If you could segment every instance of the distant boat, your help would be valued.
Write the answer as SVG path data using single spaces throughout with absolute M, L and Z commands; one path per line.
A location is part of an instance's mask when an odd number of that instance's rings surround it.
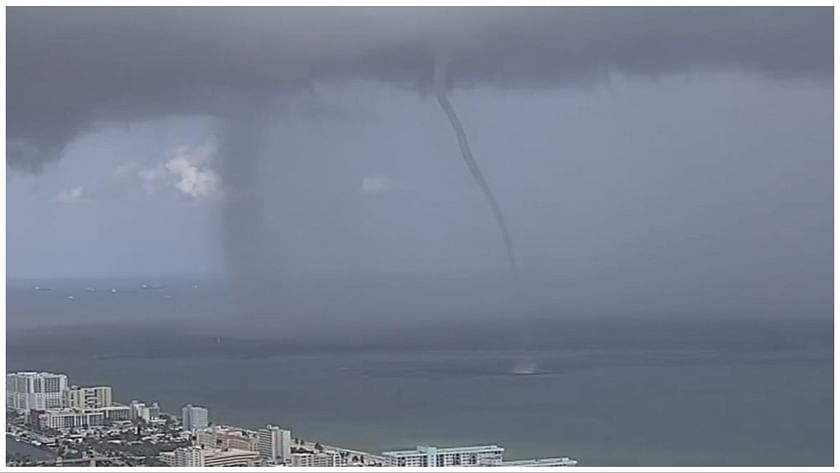
M 141 285 L 141 288 L 145 290 L 160 289 L 162 289 L 166 286 L 159 284 L 147 284 L 145 283 Z
M 116 293 L 119 291 L 115 288 L 113 288 L 109 291 L 112 293 Z
M 51 288 L 48 287 L 36 286 L 33 289 L 33 291 L 39 292 L 46 291 L 51 291 Z
M 66 299 L 70 300 L 74 300 L 74 296 L 72 295 L 70 295 L 66 297 L 68 298 Z
M 94 287 L 87 287 L 86 290 L 88 292 L 96 292 L 96 288 Z

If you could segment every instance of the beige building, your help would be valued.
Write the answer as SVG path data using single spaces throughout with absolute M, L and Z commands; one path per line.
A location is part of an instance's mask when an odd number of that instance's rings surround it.
M 214 426 L 197 431 L 195 444 L 206 448 L 217 449 L 234 449 L 257 452 L 259 448 L 258 434 L 255 432 L 239 428 L 227 426 Z
M 204 464 L 201 466 L 210 467 L 230 467 L 239 466 L 252 467 L 260 464 L 260 454 L 255 451 L 251 451 L 233 448 L 228 449 L 204 449 Z
M 204 450 L 199 447 L 181 447 L 172 452 L 164 452 L 159 455 L 159 459 L 168 466 L 177 467 L 205 467 Z
M 73 386 L 65 392 L 65 403 L 66 407 L 80 409 L 102 408 L 113 406 L 112 397 L 112 388 L 109 386 L 83 387 Z

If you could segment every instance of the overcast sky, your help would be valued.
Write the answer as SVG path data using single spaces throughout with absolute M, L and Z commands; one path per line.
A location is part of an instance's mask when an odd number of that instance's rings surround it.
M 626 290 L 628 301 L 655 297 L 716 298 L 736 305 L 757 300 L 810 310 L 830 309 L 832 270 L 833 25 L 831 8 L 761 8 L 339 9 L 76 9 L 8 8 L 7 272 L 10 277 L 224 274 L 504 273 L 507 269 L 501 239 L 486 201 L 461 160 L 454 133 L 430 91 L 434 61 L 448 60 L 448 94 L 466 129 L 473 151 L 503 210 L 523 274 L 539 274 L 585 287 L 606 284 Z

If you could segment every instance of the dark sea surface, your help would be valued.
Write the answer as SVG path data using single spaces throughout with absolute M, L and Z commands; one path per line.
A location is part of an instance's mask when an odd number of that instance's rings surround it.
M 52 451 L 38 447 L 6 437 L 6 449 L 7 455 L 18 453 L 25 455 L 29 455 L 32 459 L 39 460 L 49 460 L 55 457 Z
M 833 461 L 833 326 L 831 314 L 774 316 L 671 316 L 667 314 L 623 316 L 540 313 L 518 318 L 461 305 L 453 316 L 421 317 L 422 311 L 435 311 L 434 299 L 399 310 L 398 299 L 382 303 L 387 309 L 365 319 L 350 289 L 321 286 L 297 291 L 271 310 L 249 310 L 247 299 L 232 296 L 219 284 L 203 281 L 169 280 L 162 288 L 142 289 L 138 280 L 38 282 L 52 291 L 33 291 L 33 281 L 10 283 L 7 293 L 7 370 L 47 370 L 67 373 L 75 384 L 110 384 L 118 401 L 159 401 L 164 411 L 177 413 L 186 402 L 208 406 L 213 422 L 255 427 L 270 423 L 292 428 L 294 436 L 373 452 L 425 444 L 450 445 L 496 443 L 505 447 L 508 459 L 566 455 L 577 457 L 584 466 L 617 465 L 831 465 Z M 347 318 L 340 307 L 353 305 Z

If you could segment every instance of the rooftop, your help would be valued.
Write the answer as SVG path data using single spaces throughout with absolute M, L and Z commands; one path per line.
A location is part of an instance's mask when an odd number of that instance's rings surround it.
M 259 457 L 260 453 L 253 451 L 245 450 L 233 448 L 226 449 L 210 448 L 205 448 L 204 451 L 205 458 L 208 459 L 231 456 L 248 456 Z
M 426 454 L 428 450 L 433 448 L 437 450 L 435 452 L 444 454 L 449 453 L 472 453 L 485 452 L 489 450 L 504 450 L 503 447 L 494 444 L 492 445 L 471 446 L 457 447 L 446 447 L 424 446 L 419 446 L 413 450 L 403 450 L 382 452 L 382 455 L 389 456 L 396 456 L 411 455 Z
M 542 466 L 547 467 L 553 466 L 576 465 L 578 461 L 569 457 L 546 458 L 542 458 L 526 460 L 505 461 L 502 466 L 511 467 Z

